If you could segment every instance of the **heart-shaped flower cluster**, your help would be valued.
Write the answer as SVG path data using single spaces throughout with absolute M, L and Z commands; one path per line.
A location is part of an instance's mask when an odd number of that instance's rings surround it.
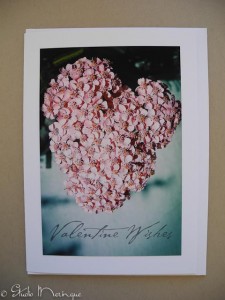
M 65 184 L 67 192 L 71 195 L 75 195 L 76 202 L 87 211 L 96 213 L 104 211 L 111 212 L 122 206 L 125 200 L 130 198 L 130 191 L 139 191 L 144 188 L 149 177 L 155 173 L 156 148 L 164 148 L 170 141 L 175 129 L 181 118 L 181 109 L 180 104 L 170 92 L 164 83 L 143 78 L 139 79 L 135 94 L 130 88 L 123 86 L 121 81 L 114 73 L 108 60 L 81 58 L 73 64 L 69 64 L 61 70 L 56 82 L 53 78 L 44 96 L 43 112 L 46 117 L 55 121 L 49 126 L 50 149 L 54 154 L 56 162 L 62 171 L 68 175 Z

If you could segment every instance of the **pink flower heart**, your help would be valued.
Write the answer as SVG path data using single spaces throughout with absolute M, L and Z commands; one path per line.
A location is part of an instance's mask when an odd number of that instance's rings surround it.
M 130 191 L 140 191 L 144 188 L 149 177 L 155 173 L 156 149 L 164 148 L 170 141 L 175 130 L 181 119 L 181 105 L 170 92 L 167 86 L 161 82 L 143 78 L 139 79 L 135 94 L 130 88 L 123 86 L 121 81 L 114 73 L 107 59 L 102 60 L 98 58 L 90 60 L 84 57 L 62 69 L 56 81 L 52 79 L 44 97 L 43 112 L 46 117 L 55 120 L 49 127 L 50 149 L 54 154 L 56 162 L 67 176 L 65 186 L 69 195 L 74 195 L 79 206 L 83 207 L 87 212 L 111 212 L 122 206 L 125 200 L 130 199 Z

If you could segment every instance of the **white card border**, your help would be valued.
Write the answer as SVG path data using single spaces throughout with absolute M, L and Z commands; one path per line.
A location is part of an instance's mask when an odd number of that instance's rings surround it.
M 66 274 L 89 275 L 206 275 L 207 224 L 208 198 L 208 160 L 209 156 L 208 117 L 208 78 L 207 55 L 207 30 L 192 28 L 100 28 L 80 29 L 28 29 L 25 34 L 24 69 L 24 182 L 25 206 L 26 250 L 27 273 L 32 274 Z M 182 104 L 182 256 L 108 257 L 74 257 L 46 256 L 42 254 L 41 212 L 39 149 L 39 90 L 40 48 L 83 47 L 91 46 L 181 46 L 181 82 Z

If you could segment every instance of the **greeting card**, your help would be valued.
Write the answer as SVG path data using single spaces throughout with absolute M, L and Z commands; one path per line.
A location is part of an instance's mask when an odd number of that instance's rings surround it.
M 27 30 L 25 34 L 24 79 L 24 167 L 27 269 L 28 273 L 49 274 L 176 275 L 206 274 L 208 163 L 208 94 L 206 29 L 139 28 L 104 28 L 98 29 L 57 29 Z

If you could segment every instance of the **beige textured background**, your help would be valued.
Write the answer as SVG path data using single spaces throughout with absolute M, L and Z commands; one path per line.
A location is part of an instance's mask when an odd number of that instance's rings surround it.
M 111 0 L 0 0 L 0 120 L 1 124 L 0 141 L 0 242 L 0 290 L 8 290 L 14 283 L 20 283 L 23 288 L 29 285 L 31 290 L 36 291 L 38 285 L 51 287 L 54 291 L 81 292 L 83 300 L 98 299 L 120 299 L 187 300 L 225 300 L 225 183 L 225 161 L 224 157 L 225 143 L 224 124 L 225 94 L 224 90 L 225 80 L 224 64 L 225 60 L 225 0 Z M 210 167 L 209 200 L 208 251 L 207 265 L 208 275 L 204 277 L 149 277 L 63 276 L 27 276 L 25 269 L 24 216 L 23 191 L 22 127 L 23 87 L 23 35 L 26 28 L 95 27 L 208 27 L 210 118 Z M 41 299 L 54 299 L 47 295 Z

